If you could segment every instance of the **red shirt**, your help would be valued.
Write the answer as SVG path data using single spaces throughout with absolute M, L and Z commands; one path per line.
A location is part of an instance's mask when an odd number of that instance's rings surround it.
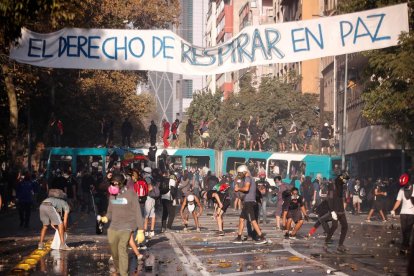
M 170 126 L 169 122 L 165 122 L 163 123 L 164 133 L 169 133 L 170 127 Z

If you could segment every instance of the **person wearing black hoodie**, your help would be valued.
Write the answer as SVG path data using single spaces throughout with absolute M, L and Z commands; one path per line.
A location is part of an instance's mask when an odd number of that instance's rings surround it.
M 338 227 L 338 220 L 341 224 L 341 232 L 339 240 L 337 250 L 340 252 L 344 252 L 348 250 L 343 244 L 347 234 L 348 226 L 346 215 L 344 208 L 344 186 L 349 179 L 348 173 L 344 172 L 336 178 L 334 182 L 329 184 L 328 189 L 327 199 L 329 208 L 332 218 L 332 225 L 327 235 L 325 242 L 327 244 L 332 243 L 332 237 Z

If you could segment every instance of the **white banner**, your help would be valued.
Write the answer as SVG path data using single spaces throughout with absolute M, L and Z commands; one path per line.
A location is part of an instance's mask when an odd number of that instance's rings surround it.
M 230 41 L 212 48 L 203 48 L 190 44 L 169 30 L 131 30 L 66 28 L 51 34 L 40 34 L 24 29 L 18 46 L 11 50 L 10 57 L 19 62 L 37 66 L 59 68 L 90 69 L 121 70 L 143 70 L 169 72 L 190 75 L 206 75 L 238 70 L 252 66 L 279 63 L 287 63 L 388 47 L 397 45 L 400 32 L 409 32 L 407 3 L 384 8 L 337 16 L 301 21 L 247 27 Z

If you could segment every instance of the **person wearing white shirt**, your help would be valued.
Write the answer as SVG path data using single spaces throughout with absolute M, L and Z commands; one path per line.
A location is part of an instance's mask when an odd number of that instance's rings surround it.
M 395 212 L 399 207 L 402 204 L 400 215 L 401 230 L 403 238 L 402 245 L 399 253 L 408 254 L 408 250 L 410 243 L 410 239 L 414 224 L 414 202 L 413 181 L 413 177 L 406 173 L 401 176 L 399 180 L 401 188 L 398 193 L 396 201 L 390 215 L 395 216 Z

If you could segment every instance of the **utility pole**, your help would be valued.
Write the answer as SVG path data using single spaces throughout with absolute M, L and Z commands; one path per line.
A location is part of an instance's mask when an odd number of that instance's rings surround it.
M 341 157 L 342 165 L 341 167 L 344 172 L 346 169 L 345 155 L 346 141 L 346 132 L 347 134 L 346 127 L 347 106 L 347 94 L 348 70 L 348 54 L 345 54 L 345 71 L 344 86 L 343 107 L 343 119 L 342 130 Z
M 319 127 L 322 127 L 324 123 L 323 117 L 324 113 L 324 79 L 322 78 L 319 79 L 320 83 L 320 93 L 319 110 Z M 321 135 L 319 135 L 319 154 L 321 154 Z

